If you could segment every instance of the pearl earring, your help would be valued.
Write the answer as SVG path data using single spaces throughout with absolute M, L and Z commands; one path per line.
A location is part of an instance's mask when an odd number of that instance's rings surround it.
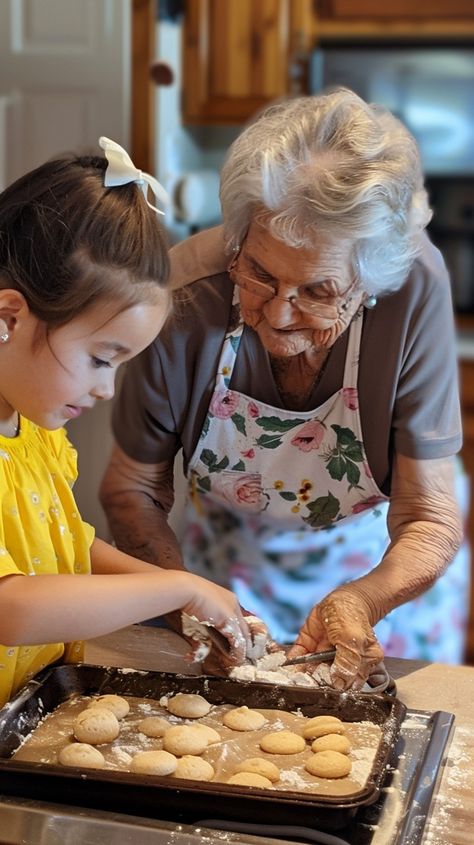
M 364 302 L 364 307 L 368 309 L 372 309 L 376 306 L 377 302 L 377 297 L 374 295 L 368 295 Z
M 0 319 L 0 341 L 1 343 L 5 343 L 9 340 L 10 336 L 8 330 L 7 324 L 4 320 Z

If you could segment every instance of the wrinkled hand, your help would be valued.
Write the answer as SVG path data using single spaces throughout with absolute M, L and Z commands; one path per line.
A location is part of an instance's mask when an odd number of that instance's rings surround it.
M 383 651 L 370 624 L 368 611 L 361 596 L 349 585 L 335 590 L 312 609 L 299 633 L 298 638 L 287 656 L 294 657 L 317 651 L 322 651 L 336 647 L 336 656 L 330 670 L 330 678 L 333 687 L 339 690 L 361 689 L 368 677 L 376 676 L 381 670 L 380 665 L 383 659 Z

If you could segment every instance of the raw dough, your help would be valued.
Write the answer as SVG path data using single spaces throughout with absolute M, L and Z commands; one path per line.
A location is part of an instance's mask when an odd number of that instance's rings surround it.
M 239 763 L 236 769 L 236 773 L 240 773 L 244 772 L 257 774 L 266 778 L 273 783 L 278 781 L 280 777 L 280 771 L 274 763 L 261 757 L 254 757 L 252 758 L 248 758 Z
M 329 715 L 322 715 L 311 718 L 307 721 L 303 729 L 303 736 L 307 739 L 313 739 L 331 733 L 343 734 L 345 730 L 343 723 L 339 718 Z
M 98 706 L 109 710 L 120 720 L 128 714 L 130 710 L 130 706 L 127 700 L 119 695 L 111 694 L 105 694 L 92 699 L 87 708 Z
M 330 733 L 319 737 L 314 740 L 311 747 L 313 752 L 330 751 L 336 751 L 343 754 L 349 754 L 351 747 L 349 740 L 346 736 L 334 733 Z
M 105 759 L 101 752 L 90 744 L 77 742 L 68 745 L 61 750 L 58 756 L 58 760 L 61 765 L 68 766 L 78 766 L 88 768 L 103 768 L 105 765 Z
M 157 738 L 158 737 L 162 737 L 166 731 L 170 728 L 170 723 L 164 718 L 157 716 L 150 716 L 141 720 L 137 725 L 137 730 L 149 737 Z
M 257 711 L 249 709 L 246 705 L 232 710 L 225 713 L 222 720 L 224 725 L 233 730 L 244 731 L 259 730 L 267 721 L 265 716 Z
M 73 730 L 75 738 L 80 742 L 96 745 L 111 742 L 119 735 L 120 729 L 119 723 L 116 716 L 110 710 L 96 706 L 84 709 L 75 719 Z
M 305 769 L 311 774 L 319 777 L 328 778 L 339 778 L 347 776 L 350 773 L 352 766 L 351 762 L 347 756 L 336 751 L 328 750 L 316 753 L 305 762 Z
M 216 743 L 221 741 L 221 736 L 215 729 L 208 725 L 199 723 L 195 723 L 197 724 L 192 725 L 193 728 L 202 732 L 206 739 L 208 745 Z
M 171 714 L 181 717 L 193 719 L 202 717 L 208 714 L 211 709 L 211 704 L 202 696 L 198 694 L 189 694 L 179 693 L 168 699 L 167 708 Z
M 164 749 L 177 756 L 194 755 L 199 755 L 207 748 L 208 742 L 207 736 L 202 730 L 198 729 L 193 725 L 177 725 L 167 729 L 163 737 L 163 745 Z
M 174 777 L 178 777 L 203 781 L 209 781 L 213 779 L 215 772 L 211 764 L 200 757 L 192 755 L 185 755 L 178 760 L 176 769 L 174 773 Z
M 178 761 L 174 755 L 163 750 L 152 750 L 137 753 L 132 759 L 130 765 L 130 771 L 137 773 L 150 775 L 165 776 L 171 774 L 176 770 Z
M 280 731 L 269 733 L 263 736 L 260 741 L 260 748 L 267 753 L 282 754 L 296 754 L 302 752 L 307 747 L 303 737 L 289 730 Z
M 226 781 L 229 784 L 258 787 L 263 788 L 271 788 L 272 784 L 271 780 L 257 773 L 245 772 L 241 772 L 233 775 Z

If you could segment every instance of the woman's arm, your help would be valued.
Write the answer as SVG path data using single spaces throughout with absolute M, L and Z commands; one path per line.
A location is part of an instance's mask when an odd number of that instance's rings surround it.
M 165 569 L 184 569 L 179 543 L 168 522 L 168 516 L 174 501 L 173 460 L 155 464 L 143 464 L 128 457 L 119 447 L 115 444 L 100 490 L 100 499 L 106 513 L 111 531 L 118 548 L 135 558 L 157 565 Z
M 388 515 L 388 525 L 391 542 L 380 564 L 362 578 L 335 590 L 311 611 L 291 652 L 292 656 L 310 651 L 322 650 L 336 645 L 337 655 L 331 670 L 334 685 L 341 689 L 361 686 L 383 655 L 373 631 L 373 626 L 393 609 L 425 592 L 443 573 L 453 558 L 462 541 L 462 523 L 455 497 L 455 473 L 454 458 L 419 461 L 399 455 L 394 460 L 391 497 Z

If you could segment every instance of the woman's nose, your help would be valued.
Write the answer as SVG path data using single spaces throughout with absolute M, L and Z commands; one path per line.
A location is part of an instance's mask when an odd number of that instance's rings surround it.
M 275 296 L 265 304 L 264 308 L 266 318 L 274 328 L 282 328 L 294 323 L 299 317 L 299 312 L 290 299 L 283 298 L 279 296 Z

